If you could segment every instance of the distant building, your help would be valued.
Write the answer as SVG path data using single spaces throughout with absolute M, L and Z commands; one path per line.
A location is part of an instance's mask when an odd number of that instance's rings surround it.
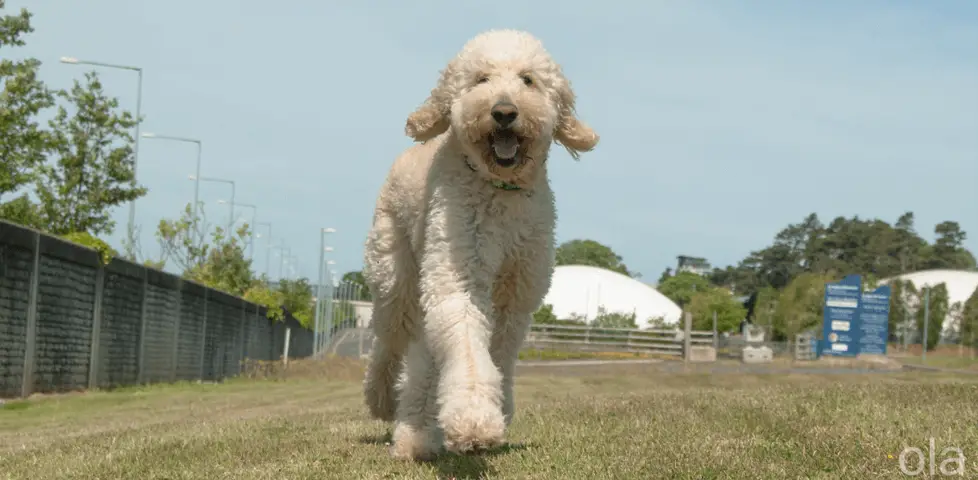
M 947 289 L 949 310 L 943 324 L 942 333 L 942 340 L 956 337 L 960 324 L 963 305 L 978 288 L 978 272 L 960 270 L 934 269 L 908 273 L 880 280 L 879 284 L 888 284 L 895 279 L 910 281 L 918 291 L 943 283 Z M 916 310 L 919 306 L 919 297 L 908 297 L 905 300 L 909 309 Z M 910 323 L 915 323 L 917 319 L 910 317 Z M 953 307 L 957 304 L 958 308 Z
M 677 258 L 677 264 L 676 273 L 685 272 L 694 273 L 700 275 L 708 275 L 712 270 L 710 263 L 705 258 L 683 255 L 679 255 Z
M 591 266 L 575 265 L 556 266 L 551 283 L 551 287 L 546 295 L 543 303 L 553 306 L 553 313 L 560 319 L 580 318 L 589 322 L 599 315 L 599 308 L 609 313 L 635 314 L 637 326 L 642 329 L 652 327 L 651 319 L 660 319 L 665 325 L 678 325 L 681 315 L 681 309 L 671 300 L 650 286 L 628 276 L 613 271 Z

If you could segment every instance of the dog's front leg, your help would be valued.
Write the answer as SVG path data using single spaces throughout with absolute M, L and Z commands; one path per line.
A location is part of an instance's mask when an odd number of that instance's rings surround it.
M 442 447 L 436 419 L 438 410 L 434 391 L 437 387 L 437 374 L 429 348 L 423 338 L 412 341 L 408 347 L 405 360 L 406 366 L 401 375 L 395 425 L 393 429 L 391 454 L 398 459 L 428 461 L 433 459 Z
M 438 421 L 444 433 L 445 446 L 450 451 L 462 453 L 489 448 L 501 444 L 504 438 L 505 424 L 502 408 L 501 374 L 492 360 L 489 349 L 491 330 L 488 318 L 483 309 L 488 305 L 462 293 L 456 293 L 448 296 L 430 310 L 425 320 L 425 334 L 439 373 L 437 393 L 437 402 L 440 407 Z
M 492 337 L 491 350 L 492 358 L 502 374 L 503 412 L 507 426 L 512 422 L 515 413 L 514 386 L 514 378 L 518 354 L 530 325 L 532 321 L 532 314 L 525 314 L 502 311 L 497 314 L 497 325 Z
M 454 234 L 450 228 L 429 229 L 421 276 L 422 304 L 425 312 L 423 333 L 438 375 L 437 390 L 438 422 L 443 431 L 445 446 L 451 452 L 462 453 L 490 448 L 504 442 L 505 424 L 502 408 L 501 375 L 490 355 L 491 334 L 493 329 L 491 291 L 499 256 L 492 242 L 480 241 L 473 237 Z

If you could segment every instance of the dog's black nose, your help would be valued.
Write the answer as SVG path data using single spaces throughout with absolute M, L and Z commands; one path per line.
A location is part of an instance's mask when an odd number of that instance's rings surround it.
M 514 104 L 506 102 L 501 102 L 494 105 L 491 110 L 491 115 L 500 128 L 507 128 L 515 121 L 518 115 L 518 109 Z

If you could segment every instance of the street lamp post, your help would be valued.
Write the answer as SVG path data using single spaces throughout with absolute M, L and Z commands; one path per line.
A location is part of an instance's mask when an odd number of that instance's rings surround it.
M 196 175 L 190 177 L 195 180 L 195 185 L 193 205 L 193 210 L 195 217 L 195 225 L 199 215 L 199 186 L 200 182 L 199 177 L 201 167 L 202 149 L 202 141 L 197 139 L 182 137 L 156 134 L 147 132 L 142 134 L 142 138 L 156 139 L 161 140 L 196 144 L 197 149 L 196 168 Z
M 334 307 L 334 284 L 329 280 L 330 270 L 330 266 L 335 265 L 336 262 L 332 260 L 326 260 L 324 267 L 325 277 L 325 283 L 329 284 L 324 294 L 324 311 L 322 320 L 323 324 L 323 328 L 325 335 L 322 341 L 324 346 L 329 344 L 331 337 L 333 327 L 332 314 Z M 328 298 L 325 297 L 328 293 Z
M 291 256 L 291 248 L 285 246 L 284 241 L 280 241 L 280 245 L 272 247 L 277 250 L 279 255 L 280 261 L 280 266 L 278 278 L 280 283 L 284 276 L 285 270 L 285 260 L 287 256 Z
M 320 336 L 321 324 L 323 313 L 323 291 L 325 260 L 324 256 L 327 251 L 332 251 L 332 248 L 326 246 L 326 234 L 336 233 L 334 228 L 321 228 L 320 233 L 320 241 L 318 269 L 316 308 L 314 324 L 314 357 L 318 352 L 320 344 Z
M 282 275 L 284 271 L 284 261 L 285 253 L 289 248 L 284 246 L 284 242 L 280 242 L 280 245 L 271 245 L 268 247 L 270 251 L 272 250 L 276 250 L 276 254 L 280 257 L 280 267 L 277 278 L 278 282 L 281 283 Z
M 257 206 L 252 204 L 240 203 L 236 203 L 233 205 L 240 207 L 248 208 L 252 209 L 252 221 L 249 230 L 250 237 L 249 244 L 249 258 L 253 260 L 254 249 L 255 229 L 257 213 Z
M 228 231 L 227 235 L 231 235 L 231 231 L 233 228 L 234 218 L 235 182 L 232 180 L 214 177 L 204 177 L 197 175 L 192 175 L 187 177 L 191 179 L 191 180 L 200 181 L 221 183 L 225 183 L 231 185 L 231 195 L 229 204 L 230 208 L 230 217 L 228 223 Z
M 135 117 L 136 118 L 134 144 L 133 169 L 134 181 L 136 180 L 139 157 L 139 146 L 141 115 L 143 73 L 142 68 L 133 66 L 114 64 L 92 61 L 86 61 L 71 57 L 60 57 L 60 63 L 76 65 L 86 65 L 125 70 L 137 72 L 137 93 Z M 135 234 L 134 230 L 135 218 L 135 199 L 130 201 L 127 229 L 130 243 L 135 241 Z
M 272 226 L 270 222 L 256 222 L 256 230 L 258 226 L 263 226 L 267 227 L 268 231 L 268 238 L 266 246 L 266 251 L 265 274 L 267 278 L 269 275 L 269 269 L 271 248 L 272 234 Z M 257 234 L 257 237 L 260 238 L 262 234 Z

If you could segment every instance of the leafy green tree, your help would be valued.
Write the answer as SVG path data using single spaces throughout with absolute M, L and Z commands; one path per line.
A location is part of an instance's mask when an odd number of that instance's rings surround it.
M 746 314 L 746 310 L 742 304 L 734 299 L 728 291 L 720 288 L 711 288 L 704 291 L 699 291 L 693 294 L 685 310 L 692 315 L 692 326 L 693 330 L 710 331 L 713 327 L 713 316 L 715 311 L 717 318 L 717 332 L 724 332 L 737 331 Z
M 281 306 L 283 304 L 281 291 L 270 289 L 268 279 L 263 275 L 254 281 L 241 297 L 248 301 L 266 307 L 266 317 L 274 321 L 280 321 L 284 319 L 284 315 Z
M 974 256 L 962 246 L 967 238 L 967 234 L 961 228 L 957 221 L 944 221 L 935 226 L 936 241 L 926 252 L 926 263 L 928 268 L 974 269 L 976 264 Z
M 679 272 L 658 285 L 657 290 L 662 294 L 670 299 L 681 307 L 687 306 L 697 292 L 706 292 L 715 288 L 707 277 L 690 272 Z
M 12 60 L 16 55 L 12 50 L 25 45 L 24 37 L 35 31 L 31 25 L 31 14 L 24 8 L 17 15 L 0 15 L 0 118 L 0 218 L 35 227 L 39 226 L 36 208 L 25 193 L 13 200 L 8 197 L 33 183 L 37 167 L 43 164 L 48 146 L 48 137 L 38 120 L 40 113 L 55 104 L 53 92 L 37 77 L 41 62 L 36 59 Z
M 756 273 L 752 270 L 741 265 L 742 266 L 727 266 L 723 268 L 714 268 L 708 277 L 711 283 L 717 286 L 725 288 L 737 295 L 748 295 L 756 291 L 762 285 Z
M 618 255 L 609 247 L 593 240 L 575 239 L 561 244 L 556 250 L 556 265 L 586 265 L 606 269 L 634 277 L 641 276 L 636 272 L 630 272 L 626 265 L 622 262 L 622 257 Z
M 879 219 L 837 217 L 827 224 L 823 224 L 814 213 L 809 215 L 799 223 L 787 226 L 775 236 L 771 245 L 751 253 L 736 265 L 714 270 L 710 276 L 711 283 L 728 287 L 741 294 L 749 294 L 765 287 L 783 289 L 797 276 L 805 272 L 839 276 L 847 274 L 859 274 L 868 279 L 883 279 L 926 268 L 975 269 L 974 255 L 963 246 L 966 234 L 957 222 L 947 221 L 936 225 L 937 240 L 931 245 L 916 233 L 913 212 L 904 212 L 893 225 Z
M 914 213 L 908 211 L 901 215 L 896 222 L 894 226 L 895 233 L 894 240 L 894 249 L 899 262 L 901 273 L 914 271 L 918 269 L 919 263 L 919 254 L 928 244 L 916 233 L 914 225 Z
M 802 273 L 796 277 L 780 292 L 774 313 L 772 334 L 775 340 L 793 340 L 796 334 L 821 325 L 823 317 L 823 308 L 826 283 L 838 280 L 826 274 L 810 273 Z
M 672 276 L 672 271 L 671 267 L 666 267 L 666 268 L 662 273 L 659 278 L 657 284 L 661 284 L 667 280 Z
M 598 311 L 596 317 L 591 321 L 591 326 L 598 328 L 638 329 L 635 313 L 612 312 L 607 312 L 604 307 L 598 307 Z
M 202 268 L 208 256 L 211 246 L 207 241 L 207 233 L 208 225 L 203 205 L 199 205 L 199 214 L 193 210 L 192 204 L 188 203 L 178 219 L 161 219 L 157 227 L 155 234 L 161 250 L 161 257 L 156 263 L 161 266 L 173 264 L 182 272 L 196 271 Z
M 558 320 L 556 316 L 553 312 L 553 306 L 550 304 L 545 304 L 533 314 L 533 323 L 540 324 L 556 324 Z
M 294 280 L 283 279 L 278 282 L 278 289 L 281 295 L 282 306 L 293 315 L 300 324 L 308 328 L 312 327 L 314 318 L 313 295 L 313 289 L 308 279 L 302 278 Z
M 119 110 L 118 100 L 106 95 L 96 73 L 86 73 L 84 84 L 76 80 L 71 90 L 58 92 L 58 96 L 75 108 L 72 115 L 61 105 L 51 122 L 50 148 L 55 159 L 54 164 L 43 166 L 36 181 L 36 190 L 41 201 L 41 216 L 47 231 L 57 234 L 76 232 L 87 232 L 93 235 L 112 232 L 114 225 L 111 215 L 111 208 L 144 196 L 148 189 L 137 185 L 135 179 L 133 153 L 133 139 L 129 132 L 136 122 L 130 113 Z
M 105 241 L 86 232 L 74 232 L 62 236 L 62 238 L 70 242 L 78 244 L 95 250 L 98 254 L 103 265 L 109 264 L 113 258 L 118 257 L 118 252 Z
M 675 325 L 671 325 L 667 323 L 664 317 L 658 316 L 652 316 L 654 317 L 649 317 L 646 321 L 647 326 L 646 329 L 651 330 L 669 329 L 677 327 Z
M 217 227 L 213 239 L 214 246 L 210 248 L 204 261 L 184 272 L 184 276 L 214 288 L 236 296 L 241 296 L 253 286 L 255 278 L 252 269 L 252 262 L 245 254 L 245 248 L 246 240 L 249 236 L 248 225 L 244 225 L 231 235 L 226 237 L 222 228 Z
M 926 288 L 922 288 L 919 294 L 919 302 L 920 308 L 917 309 L 916 322 L 917 320 L 917 331 L 922 333 L 924 332 L 925 312 L 929 311 L 929 315 L 927 319 L 927 350 L 933 350 L 940 341 L 944 323 L 949 312 L 949 299 L 947 289 L 943 282 L 938 285 Z M 927 302 L 929 308 L 924 308 L 925 302 L 925 297 L 929 293 L 929 298 Z
M 27 194 L 23 194 L 11 200 L 0 204 L 0 219 L 37 229 L 42 230 L 44 227 L 41 219 L 39 207 L 33 203 Z
M 961 342 L 965 345 L 974 348 L 978 348 L 978 289 L 976 289 L 969 297 L 964 304 L 961 312 L 960 329 Z
M 895 279 L 889 283 L 891 290 L 888 325 L 890 341 L 899 341 L 903 332 L 904 326 L 908 328 L 912 328 L 912 324 L 907 326 L 907 322 L 915 318 L 914 313 L 909 306 L 916 302 L 917 296 L 917 292 L 913 283 L 907 280 Z
M 770 286 L 766 286 L 758 290 L 752 318 L 752 323 L 774 327 L 776 312 L 780 304 L 780 298 L 782 292 Z
M 343 284 L 351 287 L 351 290 L 356 298 L 352 298 L 353 300 L 364 301 L 370 301 L 372 298 L 364 277 L 361 271 L 352 271 L 345 273 L 342 277 Z

